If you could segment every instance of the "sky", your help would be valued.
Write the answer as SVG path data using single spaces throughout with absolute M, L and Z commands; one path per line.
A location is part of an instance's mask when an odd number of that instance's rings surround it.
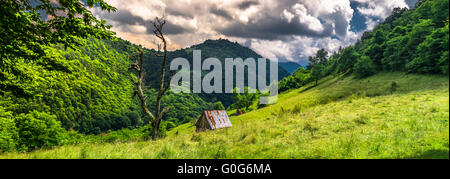
M 95 16 L 107 20 L 118 37 L 136 44 L 140 44 L 148 48 L 155 48 L 152 21 L 156 17 L 164 16 L 167 21 L 164 31 L 168 39 L 170 50 L 185 48 L 201 43 L 208 39 L 215 39 L 224 38 L 248 47 L 267 58 L 277 58 L 281 61 L 292 61 L 303 65 L 307 64 L 307 57 L 314 55 L 317 50 L 323 48 L 330 52 L 336 51 L 340 46 L 344 47 L 354 44 L 364 31 L 369 31 L 391 14 L 393 7 L 413 7 L 417 0 L 129 0 L 125 1 L 113 0 L 104 0 L 119 10 L 113 13 L 109 13 L 95 9 L 91 9 Z

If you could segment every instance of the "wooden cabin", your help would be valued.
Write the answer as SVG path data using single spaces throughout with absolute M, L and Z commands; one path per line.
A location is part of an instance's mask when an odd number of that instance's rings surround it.
M 213 130 L 223 128 L 232 127 L 231 121 L 230 120 L 225 110 L 215 110 L 211 111 L 204 111 L 199 119 L 195 125 L 196 127 L 196 132 L 203 132 L 207 130 Z

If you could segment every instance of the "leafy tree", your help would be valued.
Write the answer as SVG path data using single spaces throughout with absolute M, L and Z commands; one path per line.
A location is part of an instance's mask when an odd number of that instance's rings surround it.
M 165 115 L 163 120 L 167 121 L 171 121 L 178 125 L 187 123 L 194 118 L 196 118 L 204 111 L 212 108 L 207 102 L 196 94 L 192 93 L 174 93 L 170 90 L 163 96 L 161 106 L 163 108 L 171 108 Z M 155 111 L 155 105 L 158 93 L 155 89 L 145 90 L 145 95 L 148 96 L 148 103 L 150 106 L 150 110 Z
M 311 67 L 317 64 L 321 64 L 323 65 L 327 63 L 328 52 L 326 50 L 322 48 L 323 49 L 321 49 L 317 51 L 315 56 L 312 56 L 308 57 L 309 63 L 310 61 L 308 68 L 308 69 L 313 68 Z
M 15 124 L 13 116 L 11 112 L 6 112 L 0 105 L 0 153 L 3 152 L 11 151 L 15 150 L 18 143 L 19 135 L 16 127 Z
M 305 85 L 311 81 L 311 71 L 304 68 L 299 68 L 290 76 L 285 78 L 279 82 L 278 86 L 279 88 L 279 92 L 288 91 L 286 90 L 292 89 L 296 89 L 301 87 Z
M 225 110 L 225 108 L 221 102 L 219 100 L 217 103 L 216 101 L 213 105 L 213 109 L 216 110 Z
M 448 57 L 449 46 L 448 42 L 449 36 L 449 28 L 439 28 L 426 37 L 426 40 L 418 46 L 417 51 L 417 57 L 406 65 L 409 72 L 422 73 L 439 73 L 448 74 L 448 66 L 449 62 Z
M 355 75 L 360 78 L 366 77 L 372 75 L 376 72 L 376 67 L 372 60 L 367 56 L 361 56 L 357 61 L 354 68 Z
M 235 102 L 232 106 L 235 109 L 240 109 L 245 108 L 243 109 L 248 110 L 250 106 L 254 104 L 258 97 L 258 93 L 251 93 L 252 90 L 248 87 L 245 87 L 243 93 L 239 93 L 240 89 L 236 88 L 233 90 L 233 94 L 234 94 L 233 98 Z
M 85 38 L 89 37 L 102 38 L 112 38 L 113 32 L 109 31 L 110 26 L 106 26 L 106 21 L 97 19 L 87 8 L 97 7 L 108 12 L 117 10 L 102 0 L 88 0 L 84 1 L 74 0 L 59 0 L 55 3 L 49 0 L 37 0 L 33 1 L 25 0 L 2 0 L 0 3 L 0 11 L 2 17 L 0 21 L 0 53 L 2 59 L 22 57 L 28 59 L 37 59 L 45 56 L 45 45 L 56 44 L 62 44 L 68 47 L 74 47 L 81 44 L 77 40 L 77 38 Z
M 409 60 L 407 52 L 408 53 L 407 49 L 402 46 L 402 44 L 406 44 L 408 42 L 408 38 L 405 36 L 400 36 L 402 35 L 398 36 L 395 36 L 387 41 L 386 43 L 386 47 L 384 50 L 384 55 L 383 53 L 384 58 L 382 60 L 382 65 L 377 67 L 381 67 L 385 70 L 392 70 L 390 71 L 399 70 L 404 70 L 405 68 L 405 63 Z
M 316 87 L 318 85 L 318 81 L 323 75 L 324 69 L 324 65 L 320 64 L 317 64 L 313 66 L 311 70 L 311 78 L 314 79 Z
M 340 55 L 338 61 L 338 72 L 343 73 L 343 72 L 352 71 L 354 65 L 359 56 L 358 52 L 356 51 L 354 47 L 349 47 L 345 49 L 344 49 Z
M 22 114 L 16 117 L 15 122 L 18 130 L 19 138 L 18 142 L 20 146 L 26 149 L 33 149 L 43 147 L 49 147 L 62 144 L 65 138 L 65 130 L 61 127 L 61 123 L 56 120 L 56 116 L 45 113 L 34 111 L 30 113 L 26 114 Z

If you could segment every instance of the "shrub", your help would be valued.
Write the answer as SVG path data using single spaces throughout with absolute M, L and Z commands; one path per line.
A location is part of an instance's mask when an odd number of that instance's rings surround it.
M 396 82 L 392 82 L 389 88 L 389 91 L 391 94 L 397 91 L 398 85 Z
M 66 136 L 65 134 L 66 130 L 61 127 L 61 123 L 57 120 L 55 115 L 50 115 L 46 113 L 35 111 L 27 114 L 20 114 L 15 120 L 18 131 L 19 137 L 19 144 L 21 148 L 27 150 L 34 149 L 42 147 L 48 147 L 62 144 L 65 140 Z
M 219 102 L 215 102 L 213 105 L 214 110 L 225 110 L 225 108 L 222 103 L 223 102 L 217 101 Z
M 1 107 L 0 110 L 0 152 L 5 152 L 14 150 L 17 144 L 18 134 L 17 128 L 16 128 L 13 117 L 11 113 L 12 112 L 5 112 Z
M 354 67 L 354 70 L 355 74 L 358 78 L 362 78 L 370 76 L 376 73 L 376 67 L 375 65 L 370 58 L 366 56 L 362 56 L 362 57 L 358 59 Z
M 176 124 L 174 122 L 170 121 L 164 121 L 164 122 L 166 125 L 166 129 L 169 130 L 170 130 L 176 127 Z

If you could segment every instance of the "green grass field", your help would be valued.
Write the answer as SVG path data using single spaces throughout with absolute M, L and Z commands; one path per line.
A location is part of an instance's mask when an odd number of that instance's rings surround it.
M 371 77 L 360 80 L 355 79 L 351 76 L 328 77 L 320 81 L 317 87 L 310 86 L 280 94 L 277 104 L 256 110 L 240 116 L 232 116 L 231 120 L 233 124 L 232 128 L 202 133 L 195 133 L 195 127 L 190 124 L 186 124 L 169 131 L 168 137 L 155 141 L 139 141 L 123 143 L 94 144 L 90 143 L 63 146 L 48 150 L 42 149 L 27 153 L 7 153 L 0 155 L 0 158 L 190 158 L 261 158 L 265 159 L 280 158 L 434 158 L 449 158 L 449 77 L 426 75 L 412 75 L 401 73 L 380 73 Z

